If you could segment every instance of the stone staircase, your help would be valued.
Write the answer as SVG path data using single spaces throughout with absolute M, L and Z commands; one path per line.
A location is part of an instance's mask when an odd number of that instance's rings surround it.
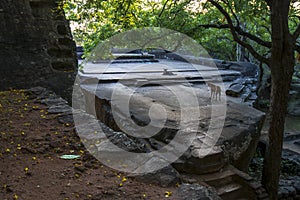
M 184 181 L 191 182 L 195 182 L 209 186 L 215 188 L 216 192 L 222 199 L 227 200 L 240 200 L 244 199 L 251 200 L 265 200 L 269 199 L 268 195 L 262 185 L 255 181 L 252 177 L 230 165 L 226 165 L 222 170 L 211 173 L 198 175 L 184 174 L 182 176 Z
M 184 173 L 203 174 L 211 173 L 222 170 L 222 169 L 226 164 L 226 159 L 224 156 L 224 152 L 220 149 L 222 148 L 215 147 L 209 154 L 202 158 L 197 157 L 197 153 L 198 149 L 192 149 L 190 155 L 184 155 L 172 164 L 173 167 L 180 172 Z

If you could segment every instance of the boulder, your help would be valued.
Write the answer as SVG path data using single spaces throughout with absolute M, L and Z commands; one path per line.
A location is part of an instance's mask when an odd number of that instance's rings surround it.
M 61 116 L 57 117 L 59 123 L 64 124 L 73 124 L 74 122 L 72 114 L 62 114 Z
M 203 141 L 195 140 L 192 145 L 173 165 L 178 171 L 193 174 L 203 174 L 217 171 L 223 168 L 226 163 L 230 163 L 242 171 L 246 171 L 251 159 L 254 154 L 260 137 L 260 133 L 264 120 L 265 114 L 246 105 L 232 102 L 228 102 L 227 107 L 227 112 L 223 129 L 216 146 L 212 149 L 208 155 L 204 157 L 200 157 L 198 152 L 204 148 Z M 203 130 L 208 127 L 204 124 Z
M 223 112 L 222 102 L 216 102 L 216 105 L 211 105 L 210 95 L 205 84 L 194 85 L 191 87 L 180 82 L 172 82 L 172 86 L 180 89 L 180 93 L 176 95 L 166 87 L 157 84 L 149 85 L 137 88 L 132 84 L 127 84 L 121 81 L 117 82 L 103 82 L 99 76 L 99 82 L 82 84 L 80 85 L 84 92 L 87 104 L 96 108 L 94 112 L 98 119 L 110 128 L 114 130 L 113 134 L 120 134 L 124 131 L 124 137 L 126 136 L 132 140 L 133 134 L 138 138 L 143 138 L 143 143 L 148 148 L 147 151 L 154 152 L 161 149 L 171 143 L 173 149 L 172 166 L 178 171 L 193 174 L 201 174 L 215 172 L 220 170 L 229 163 L 241 170 L 246 170 L 254 153 L 260 136 L 260 132 L 265 114 L 247 105 L 227 101 L 227 111 Z M 212 136 L 209 131 L 211 122 L 211 114 L 212 106 L 220 106 L 220 111 L 214 119 L 223 118 L 225 113 L 225 123 L 220 135 Z M 250 79 L 243 79 L 241 83 L 238 83 L 232 86 L 237 87 L 235 93 L 241 92 L 246 85 L 255 83 Z M 187 96 L 191 92 L 195 93 L 198 101 L 199 105 L 195 105 Z M 190 117 L 198 108 L 200 112 L 200 117 L 193 120 Z M 186 98 L 186 105 L 183 109 L 178 100 L 179 94 L 181 98 Z M 176 154 L 182 145 L 192 142 L 192 146 L 188 145 L 180 154 Z M 189 117 L 182 119 L 182 110 L 189 111 Z M 184 134 L 184 138 L 174 141 L 179 131 Z M 214 70 L 206 71 L 207 67 L 201 71 L 209 77 Z M 149 80 L 156 77 L 149 72 L 143 74 L 149 76 Z M 81 74 L 83 80 L 88 78 L 91 74 Z M 108 145 L 100 150 L 110 150 L 109 143 L 103 143 Z M 203 158 L 202 149 L 210 151 Z M 117 145 L 128 139 L 115 140 Z M 152 135 L 146 131 L 154 130 Z M 114 90 L 116 92 L 117 96 L 112 96 Z M 118 152 L 113 153 L 111 155 L 118 156 Z M 150 159 L 142 163 L 150 163 Z M 161 80 L 167 79 L 161 75 Z M 133 95 L 129 92 L 134 89 Z M 95 102 L 89 101 L 94 98 Z M 124 109 L 127 105 L 129 110 Z M 214 130 L 219 127 L 213 127 Z M 147 129 L 142 129 L 147 126 Z M 129 97 L 130 101 L 126 98 Z
M 230 62 L 231 65 L 229 67 L 230 70 L 233 70 L 241 72 L 242 75 L 248 77 L 253 77 L 257 76 L 257 75 L 259 71 L 259 67 L 256 65 L 252 63 L 246 62 Z
M 262 112 L 246 105 L 241 103 L 240 104 L 231 102 L 228 102 L 227 107 L 227 112 L 224 126 L 222 132 L 218 142 L 219 145 L 222 145 L 224 153 L 230 164 L 243 171 L 246 171 L 251 159 L 255 152 L 260 136 L 260 131 L 262 127 L 266 115 Z
M 142 175 L 131 176 L 138 180 L 148 183 L 162 186 L 163 187 L 173 186 L 179 183 L 181 183 L 180 175 L 172 166 L 168 166 L 154 172 Z
M 242 92 L 245 87 L 244 85 L 240 84 L 233 84 L 235 85 L 231 85 L 229 88 L 229 89 L 226 90 L 226 95 L 235 97 L 239 97 L 240 96 Z
M 205 174 L 215 172 L 220 170 L 224 167 L 226 163 L 226 159 L 224 154 L 221 148 L 219 147 L 214 147 L 209 154 L 204 157 L 200 156 L 200 153 L 201 149 L 200 149 L 196 146 L 191 146 L 189 150 L 184 153 L 178 160 L 171 164 L 180 172 L 191 174 Z
M 41 100 L 41 103 L 47 105 L 47 106 L 60 105 L 64 105 L 68 104 L 68 102 L 62 98 L 60 97 L 55 97 L 57 96 L 53 97 L 52 97 L 44 99 Z
M 69 105 L 65 104 L 65 105 L 63 104 L 59 104 L 61 105 L 53 105 L 49 107 L 48 112 L 48 113 L 53 114 L 62 113 L 71 112 L 72 110 L 72 109 Z
M 206 187 L 198 184 L 182 184 L 178 190 L 178 194 L 181 200 L 221 200 L 221 198 L 217 195 L 216 191 L 215 191 L 211 188 Z

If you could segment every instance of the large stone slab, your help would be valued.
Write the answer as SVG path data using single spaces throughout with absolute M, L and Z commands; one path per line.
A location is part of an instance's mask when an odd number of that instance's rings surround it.
M 182 172 L 200 174 L 218 171 L 229 162 L 241 170 L 246 170 L 251 158 L 255 151 L 265 114 L 244 104 L 226 101 L 225 89 L 220 82 L 215 84 L 221 86 L 221 101 L 211 100 L 210 95 L 210 89 L 202 81 L 192 82 L 196 79 L 213 80 L 219 81 L 220 74 L 230 75 L 230 71 L 218 71 L 212 67 L 199 65 L 200 73 L 193 78 L 194 71 L 188 63 L 173 61 L 164 61 L 152 65 L 147 65 L 137 68 L 130 64 L 112 64 L 116 67 L 104 69 L 100 64 L 98 70 L 96 65 L 90 65 L 80 74 L 81 82 L 80 86 L 84 93 L 87 111 L 94 115 L 102 122 L 117 132 L 123 132 L 131 137 L 142 138 L 143 143 L 148 147 L 150 152 L 162 149 L 166 146 L 172 145 L 173 149 L 179 149 L 187 142 L 191 142 L 186 151 L 180 154 L 173 164 L 176 169 Z M 163 76 L 164 69 L 161 64 L 177 75 Z M 186 135 L 184 139 L 175 140 L 179 133 Z M 156 133 L 150 136 L 144 126 Z M 131 70 L 130 74 L 125 72 Z M 205 157 L 202 152 L 206 152 Z
M 131 63 L 112 63 L 108 62 L 100 63 L 94 63 L 90 62 L 84 63 L 83 71 L 78 73 L 83 77 L 97 78 L 103 81 L 109 81 L 128 80 L 135 81 L 140 79 L 148 81 L 154 80 L 165 81 L 170 81 L 179 83 L 181 79 L 188 80 L 194 83 L 193 79 L 200 80 L 221 78 L 234 77 L 234 79 L 242 75 L 240 72 L 231 70 L 220 70 L 216 67 L 177 61 L 173 60 L 166 60 L 162 59 L 158 62 L 138 63 L 133 62 Z M 165 69 L 169 70 L 167 71 L 174 74 L 170 76 L 163 75 Z

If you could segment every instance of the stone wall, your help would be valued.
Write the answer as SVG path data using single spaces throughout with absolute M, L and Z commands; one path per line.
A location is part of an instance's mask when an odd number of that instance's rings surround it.
M 71 90 L 77 69 L 76 46 L 72 38 L 71 32 L 69 27 L 69 23 L 66 19 L 58 1 L 56 0 L 0 0 L 0 54 L 0 90 L 12 88 L 27 88 L 35 86 L 41 86 L 49 88 L 53 90 L 57 93 L 69 99 L 71 95 Z

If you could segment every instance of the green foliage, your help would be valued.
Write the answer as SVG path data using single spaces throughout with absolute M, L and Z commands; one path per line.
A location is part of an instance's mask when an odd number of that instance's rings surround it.
M 77 43 L 84 46 L 86 52 L 90 52 L 98 44 L 102 41 L 118 33 L 141 27 L 162 27 L 167 28 L 181 32 L 193 37 L 202 44 L 211 44 L 209 35 L 216 35 L 212 31 L 208 31 L 199 29 L 194 30 L 199 21 L 198 13 L 194 13 L 189 10 L 190 1 L 172 1 L 168 0 L 154 1 L 122 1 L 122 2 L 114 0 L 101 1 L 89 0 L 84 1 L 76 0 L 67 0 L 64 5 L 64 7 L 67 17 L 74 26 L 73 35 Z M 222 49 L 213 47 L 212 49 Z M 227 44 L 226 41 L 222 46 Z
M 144 27 L 162 27 L 175 30 L 188 35 L 197 41 L 206 48 L 213 57 L 226 60 L 234 60 L 236 57 L 236 44 L 233 40 L 231 33 L 228 29 L 205 28 L 201 25 L 213 24 L 218 25 L 223 25 L 227 23 L 222 14 L 214 7 L 209 3 L 205 1 L 189 0 L 148 0 L 144 1 L 140 0 L 126 0 L 122 1 L 112 0 L 66 0 L 63 7 L 66 13 L 67 17 L 73 25 L 73 34 L 77 43 L 84 46 L 86 52 L 90 52 L 98 43 L 118 33 L 137 28 Z M 235 25 L 239 25 L 245 31 L 252 34 L 265 41 L 270 41 L 270 14 L 265 0 L 252 1 L 230 0 L 220 0 L 219 2 L 226 10 L 230 15 Z M 291 13 L 290 24 L 291 30 L 295 29 L 299 19 L 296 15 L 299 15 L 300 9 L 292 6 Z M 245 42 L 250 43 L 262 55 L 267 55 L 270 48 L 266 48 L 244 37 Z

